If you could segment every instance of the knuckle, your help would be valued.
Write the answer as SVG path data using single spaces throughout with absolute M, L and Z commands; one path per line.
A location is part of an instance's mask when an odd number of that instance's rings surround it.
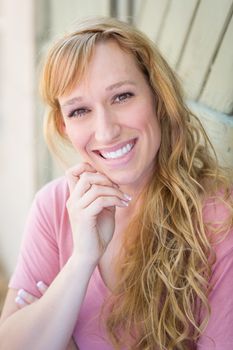
M 106 201 L 107 200 L 106 197 L 101 196 L 101 198 L 100 196 L 97 200 L 97 204 L 99 205 L 103 205 Z
M 65 173 L 68 177 L 75 176 L 75 177 L 80 176 L 83 172 L 84 170 L 85 172 L 85 167 L 83 163 L 76 165 L 67 169 L 65 172 Z
M 85 181 L 87 181 L 89 176 L 88 177 L 88 173 L 86 172 L 84 172 L 79 175 L 80 179 L 80 180 Z
M 99 187 L 95 184 L 91 184 L 93 185 L 91 186 L 92 190 L 96 191 L 94 192 L 98 191 Z

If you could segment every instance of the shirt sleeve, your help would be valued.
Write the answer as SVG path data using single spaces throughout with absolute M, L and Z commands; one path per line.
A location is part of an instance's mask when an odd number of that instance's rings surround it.
M 37 281 L 42 281 L 49 286 L 59 271 L 59 252 L 57 243 L 55 230 L 56 226 L 54 222 L 53 208 L 53 204 L 49 196 L 40 193 L 36 195 L 30 210 L 26 223 L 18 261 L 14 272 L 9 283 L 9 287 L 17 289 L 23 288 L 33 295 L 38 296 L 40 295 L 36 286 Z
M 212 269 L 212 274 L 210 282 L 210 286 L 212 287 L 209 297 L 210 308 L 211 308 L 210 318 L 206 328 L 203 334 L 200 338 L 197 346 L 197 350 L 233 350 L 233 228 L 231 228 L 227 234 L 214 245 L 214 249 L 216 254 L 216 261 Z M 208 217 L 209 221 L 212 217 L 212 220 L 220 222 L 220 218 L 226 218 L 229 214 L 223 206 L 218 206 Z

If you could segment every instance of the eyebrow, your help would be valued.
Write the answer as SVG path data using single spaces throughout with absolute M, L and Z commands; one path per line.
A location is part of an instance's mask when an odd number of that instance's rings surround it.
M 125 81 L 120 81 L 116 83 L 110 85 L 104 90 L 108 91 L 115 90 L 113 89 L 118 88 L 124 85 L 134 85 L 135 87 L 136 83 L 134 81 L 128 80 L 123 80 Z M 83 99 L 80 95 L 80 97 L 75 97 L 65 102 L 61 105 L 61 107 L 65 107 L 71 105 L 72 105 L 78 102 L 83 101 Z
M 135 85 L 137 84 L 133 81 L 129 80 L 123 80 L 125 81 L 120 81 L 116 83 L 112 84 L 106 88 L 106 91 L 112 90 L 116 88 L 118 88 L 124 85 Z
M 72 105 L 83 100 L 83 98 L 81 97 L 75 97 L 65 102 L 61 105 L 62 108 L 67 106 Z

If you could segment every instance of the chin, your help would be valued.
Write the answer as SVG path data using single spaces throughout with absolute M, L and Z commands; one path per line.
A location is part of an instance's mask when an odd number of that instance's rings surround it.
M 114 174 L 109 176 L 109 174 L 108 173 L 108 177 L 115 183 L 120 186 L 125 186 L 129 187 L 134 186 L 132 187 L 139 186 L 140 188 L 140 177 L 138 177 L 132 174 L 127 174 L 125 173 L 121 175 Z

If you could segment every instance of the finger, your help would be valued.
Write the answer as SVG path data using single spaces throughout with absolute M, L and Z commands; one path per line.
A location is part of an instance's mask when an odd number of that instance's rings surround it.
M 66 176 L 69 189 L 70 193 L 72 192 L 75 187 L 77 182 L 79 179 L 80 175 L 84 172 L 88 171 L 89 172 L 96 172 L 96 171 L 90 164 L 86 163 L 80 163 L 80 164 L 73 166 L 75 167 L 69 168 L 66 172 Z
M 39 299 L 37 298 L 23 289 L 20 289 L 17 294 L 17 296 L 21 298 L 22 300 L 28 304 L 30 304 L 36 301 L 37 300 Z
M 18 295 L 15 299 L 15 302 L 19 308 L 22 308 L 26 306 L 27 305 L 29 304 L 27 303 L 19 296 Z
M 112 212 L 112 208 L 117 206 L 118 207 L 128 207 L 129 203 L 125 201 L 120 199 L 117 197 L 98 197 L 95 201 L 90 204 L 85 210 L 87 216 L 91 217 L 92 216 L 96 216 L 101 213 L 103 209 L 107 209 L 108 207 Z
M 39 281 L 38 283 L 37 281 L 37 287 L 41 294 L 43 295 L 46 291 L 48 288 L 48 287 L 43 281 Z
M 80 179 L 77 184 L 73 193 L 74 193 L 75 196 L 81 197 L 90 189 L 92 185 L 99 185 L 112 187 L 116 187 L 105 175 L 98 173 L 92 173 L 86 172 L 80 175 Z
M 131 197 L 124 193 L 118 189 L 112 187 L 104 186 L 93 184 L 90 189 L 90 190 L 85 193 L 81 199 L 79 203 L 79 204 L 82 208 L 86 208 L 87 207 L 98 198 L 101 197 L 114 197 L 114 196 L 127 203 L 131 200 Z

